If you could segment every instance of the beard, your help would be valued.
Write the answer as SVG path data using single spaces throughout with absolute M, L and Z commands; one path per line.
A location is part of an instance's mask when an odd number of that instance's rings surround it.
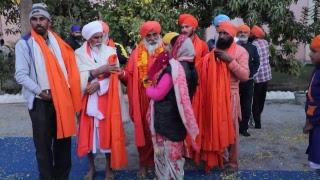
M 151 43 L 148 43 L 144 38 L 143 42 L 144 40 L 144 45 L 147 50 L 149 55 L 152 55 L 154 53 L 155 49 L 156 49 L 161 45 L 161 41 L 159 37 L 155 42 L 156 43 L 149 44 Z
M 246 44 L 248 41 L 248 37 L 246 36 L 239 36 L 238 39 L 239 42 L 243 44 Z
M 228 49 L 230 47 L 234 40 L 233 38 L 226 39 L 222 39 L 220 37 L 217 41 L 216 47 L 219 49 L 224 50 Z
M 73 36 L 75 40 L 81 41 L 82 37 L 77 35 L 78 36 Z
M 34 30 L 35 32 L 43 36 L 44 35 L 46 34 L 47 30 L 45 27 L 39 25 L 35 27 Z

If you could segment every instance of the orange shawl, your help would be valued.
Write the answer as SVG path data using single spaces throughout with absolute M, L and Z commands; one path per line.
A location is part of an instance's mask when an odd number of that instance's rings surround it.
M 129 103 L 129 110 L 130 116 L 134 123 L 135 133 L 135 140 L 137 147 L 141 147 L 145 146 L 145 138 L 143 125 L 143 121 L 147 122 L 146 121 L 146 116 L 149 105 L 150 100 L 147 96 L 145 92 L 145 88 L 143 86 L 141 78 L 143 75 L 141 73 L 147 74 L 148 68 L 150 68 L 154 62 L 155 58 L 164 50 L 163 45 L 156 49 L 154 55 L 148 57 L 147 63 L 147 67 L 144 71 L 140 71 L 138 67 L 139 56 L 141 56 L 141 51 L 146 51 L 145 47 L 141 42 L 132 53 L 129 58 L 128 63 L 125 69 L 125 76 L 124 80 L 127 86 L 127 90 Z
M 99 121 L 99 134 L 100 140 L 99 144 L 102 149 L 111 149 L 111 168 L 118 169 L 126 166 L 128 162 L 127 157 L 125 143 L 125 134 L 122 122 L 121 109 L 119 93 L 119 79 L 118 74 L 111 73 L 110 78 L 109 84 L 109 88 L 108 92 L 104 95 L 100 96 L 98 102 L 98 106 L 99 110 L 103 113 L 104 119 Z M 92 150 L 93 138 L 93 118 L 89 116 L 85 113 L 87 105 L 88 97 L 87 93 L 83 98 L 83 106 L 81 115 L 80 119 L 78 140 L 77 149 L 77 154 L 82 157 Z M 116 55 L 111 55 L 108 60 L 109 64 L 115 64 L 117 60 Z
M 203 73 L 208 75 L 205 80 L 203 75 L 201 80 L 203 87 L 203 98 L 207 101 L 203 101 L 203 122 L 202 126 L 203 134 L 201 147 L 202 151 L 201 153 L 201 157 L 206 163 L 206 171 L 213 167 L 218 166 L 223 167 L 223 155 L 225 150 L 229 145 L 234 144 L 235 140 L 235 130 L 233 125 L 231 101 L 230 74 L 227 64 L 220 60 L 216 60 L 213 49 L 212 52 L 208 54 L 204 57 L 202 69 L 203 67 Z M 236 46 L 232 45 L 227 52 L 230 54 L 234 54 L 235 52 Z
M 195 65 L 198 75 L 198 84 L 194 95 L 192 101 L 192 105 L 194 113 L 199 129 L 199 133 L 196 139 L 196 144 L 200 147 L 202 140 L 202 125 L 203 125 L 202 121 L 203 105 L 202 107 L 203 96 L 203 92 L 204 88 L 201 82 L 201 78 L 205 80 L 207 78 L 207 74 L 200 72 L 202 71 L 201 67 L 203 64 L 203 58 L 208 52 L 208 47 L 206 43 L 202 40 L 195 34 L 194 38 L 193 39 L 193 43 L 195 51 Z M 200 153 L 195 152 L 192 147 L 190 137 L 187 137 L 187 156 L 191 157 L 198 165 L 200 162 Z
M 56 113 L 57 135 L 58 139 L 69 137 L 76 133 L 75 116 L 75 112 L 80 111 L 81 105 L 80 77 L 75 58 L 74 52 L 71 47 L 64 42 L 56 33 L 50 31 L 48 32 L 53 34 L 59 45 L 64 63 L 67 71 L 68 76 L 68 80 L 70 87 L 68 87 L 67 82 L 63 73 L 59 65 L 56 57 L 49 48 L 46 43 L 43 37 L 32 30 L 31 34 L 34 39 L 39 45 L 41 49 L 44 59 L 53 101 Z

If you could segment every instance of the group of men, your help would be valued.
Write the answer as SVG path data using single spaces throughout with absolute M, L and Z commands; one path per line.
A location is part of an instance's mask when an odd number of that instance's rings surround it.
M 77 155 L 89 157 L 90 169 L 85 179 L 93 179 L 95 174 L 94 154 L 100 152 L 106 154 L 106 179 L 114 179 L 112 169 L 118 169 L 126 166 L 128 162 L 125 147 L 125 134 L 123 122 L 127 113 L 123 93 L 121 89 L 121 82 L 126 86 L 129 103 L 129 114 L 134 124 L 135 140 L 139 155 L 139 169 L 138 176 L 143 180 L 154 167 L 154 147 L 147 117 L 150 100 L 146 93 L 145 85 L 149 70 L 158 57 L 165 51 L 168 44 L 161 37 L 161 26 L 159 22 L 153 21 L 147 21 L 140 26 L 140 33 L 142 40 L 137 45 L 131 54 L 125 67 L 121 69 L 117 49 L 109 36 L 109 28 L 107 24 L 101 21 L 92 21 L 81 28 L 77 25 L 71 29 L 78 38 L 80 34 L 86 41 L 80 46 L 73 46 L 74 50 L 49 28 L 51 23 L 51 18 L 44 3 L 33 4 L 29 17 L 32 29 L 30 34 L 23 37 L 16 45 L 16 69 L 15 78 L 23 87 L 22 93 L 27 100 L 32 126 L 40 179 L 67 179 L 71 168 L 71 136 L 77 134 Z M 261 27 L 255 26 L 251 29 L 246 25 L 236 27 L 225 14 L 215 17 L 213 24 L 218 32 L 213 50 L 209 52 L 208 44 L 196 34 L 198 23 L 196 18 L 189 14 L 181 14 L 178 19 L 182 34 L 190 38 L 192 42 L 195 54 L 193 63 L 198 74 L 197 86 L 192 99 L 192 107 L 199 129 L 199 133 L 194 142 L 186 139 L 186 152 L 185 156 L 192 159 L 196 162 L 205 161 L 207 171 L 217 166 L 234 172 L 238 170 L 238 161 L 239 145 L 238 132 L 248 137 L 248 123 L 251 116 L 251 107 L 253 98 L 253 108 L 252 112 L 256 128 L 261 128 L 261 116 L 267 88 L 267 83 L 271 78 L 268 49 L 268 43 L 263 39 L 265 34 Z M 182 179 L 171 171 L 164 177 L 157 177 L 161 179 Z M 78 130 L 75 115 L 80 111 Z M 169 43 L 176 33 L 170 34 Z

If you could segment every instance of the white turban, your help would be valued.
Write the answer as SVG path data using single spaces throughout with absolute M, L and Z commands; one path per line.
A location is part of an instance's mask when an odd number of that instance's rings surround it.
M 99 21 L 94 21 L 89 23 L 84 26 L 83 25 L 82 32 L 82 36 L 87 40 L 88 40 L 96 33 L 103 32 L 103 28 L 101 22 Z

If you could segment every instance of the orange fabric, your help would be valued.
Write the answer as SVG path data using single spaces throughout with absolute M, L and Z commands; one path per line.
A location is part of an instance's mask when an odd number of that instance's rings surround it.
M 119 82 L 118 75 L 111 73 L 110 78 L 109 84 L 109 88 L 107 93 L 99 97 L 98 102 L 98 106 L 99 110 L 103 113 L 104 119 L 99 121 L 99 136 L 100 140 L 99 144 L 100 148 L 107 149 L 111 149 L 111 168 L 115 169 L 119 169 L 127 165 L 128 162 L 127 157 L 125 143 L 125 134 L 122 122 L 120 101 L 119 92 Z M 79 128 L 78 140 L 77 149 L 77 154 L 82 157 L 92 150 L 93 138 L 93 123 L 94 119 L 86 114 L 86 110 L 88 98 L 88 93 L 83 98 L 83 110 L 81 114 Z M 117 62 L 117 58 L 116 55 L 111 55 L 108 60 L 109 64 L 113 64 Z
M 250 33 L 250 27 L 245 24 L 242 25 L 241 24 L 238 28 L 238 32 L 239 31 Z
M 213 51 L 204 57 L 202 68 L 201 81 L 203 88 L 203 104 L 202 108 L 203 112 L 202 132 L 201 157 L 205 162 L 206 166 L 206 171 L 215 166 L 223 167 L 223 158 L 224 152 L 227 147 L 235 142 L 235 131 L 233 123 L 233 118 L 231 106 L 231 98 L 230 77 L 230 73 L 227 64 L 220 60 L 216 60 L 215 56 Z M 230 50 L 230 51 L 234 51 L 234 48 Z
M 155 21 L 149 21 L 145 22 L 141 25 L 140 30 L 140 34 L 143 38 L 144 37 L 149 33 L 153 31 L 159 34 L 160 34 L 161 30 L 161 24 L 160 26 L 159 22 Z
M 231 23 L 233 22 L 227 21 L 223 21 L 225 22 L 221 22 L 219 25 L 219 30 L 220 32 L 223 31 L 227 32 L 230 36 L 235 37 L 238 31 L 236 27 Z
M 192 28 L 197 28 L 198 26 L 198 21 L 195 17 L 190 14 L 181 14 L 178 19 L 178 21 L 179 25 L 186 24 L 189 26 L 194 27 Z
M 195 67 L 197 71 L 198 75 L 198 85 L 192 100 L 192 105 L 195 117 L 197 121 L 197 123 L 199 130 L 199 134 L 196 139 L 196 144 L 200 147 L 201 143 L 203 119 L 202 118 L 202 104 L 203 98 L 202 100 L 203 92 L 203 88 L 201 81 L 201 76 L 200 78 L 201 75 L 207 76 L 203 74 L 202 75 L 201 71 L 202 62 L 203 58 L 209 51 L 207 44 L 202 40 L 195 34 L 194 38 L 193 39 L 193 43 L 195 51 Z M 200 163 L 200 153 L 197 153 L 192 146 L 190 137 L 187 137 L 186 144 L 187 142 L 187 156 L 191 158 L 198 164 Z
M 116 47 L 114 41 L 111 39 L 109 39 L 106 43 L 106 45 L 114 48 Z
M 107 23 L 103 21 L 101 21 L 101 22 L 103 29 L 103 33 L 109 33 L 109 27 Z
M 143 48 L 142 46 L 138 46 L 131 54 L 128 60 L 128 63 L 124 70 L 125 72 L 124 82 L 126 83 L 129 103 L 129 112 L 132 120 L 133 120 L 135 128 L 135 139 L 137 147 L 141 147 L 145 145 L 145 134 L 143 126 L 144 122 L 146 122 L 146 115 L 149 105 L 150 100 L 146 95 L 145 89 L 142 82 L 140 78 L 138 67 L 137 65 L 140 52 Z M 156 59 L 156 55 L 148 55 L 147 67 L 150 68 Z M 163 50 L 163 46 L 157 48 Z
M 251 30 L 251 33 L 258 38 L 264 38 L 265 37 L 265 33 L 262 28 L 256 25 L 254 25 Z
M 199 36 L 195 34 L 193 39 L 192 41 L 194 46 L 195 52 L 195 61 L 194 61 L 197 68 L 197 64 L 199 64 L 199 63 L 202 59 L 209 51 L 209 49 L 207 43 L 199 38 Z
M 320 51 L 320 35 L 318 35 L 312 39 L 310 46 L 310 48 L 318 52 Z
M 31 30 L 31 35 L 39 45 L 43 54 L 50 87 L 52 95 L 53 103 L 55 108 L 56 114 L 57 136 L 58 139 L 69 137 L 76 133 L 75 118 L 75 112 L 80 111 L 81 105 L 80 75 L 77 66 L 75 58 L 74 52 L 71 47 L 64 42 L 58 35 L 53 32 L 50 32 L 53 34 L 59 45 L 64 62 L 67 72 L 68 76 L 68 80 L 70 87 L 68 87 L 67 82 L 63 73 L 59 66 L 58 61 L 56 57 L 47 45 L 43 37 L 35 32 Z

